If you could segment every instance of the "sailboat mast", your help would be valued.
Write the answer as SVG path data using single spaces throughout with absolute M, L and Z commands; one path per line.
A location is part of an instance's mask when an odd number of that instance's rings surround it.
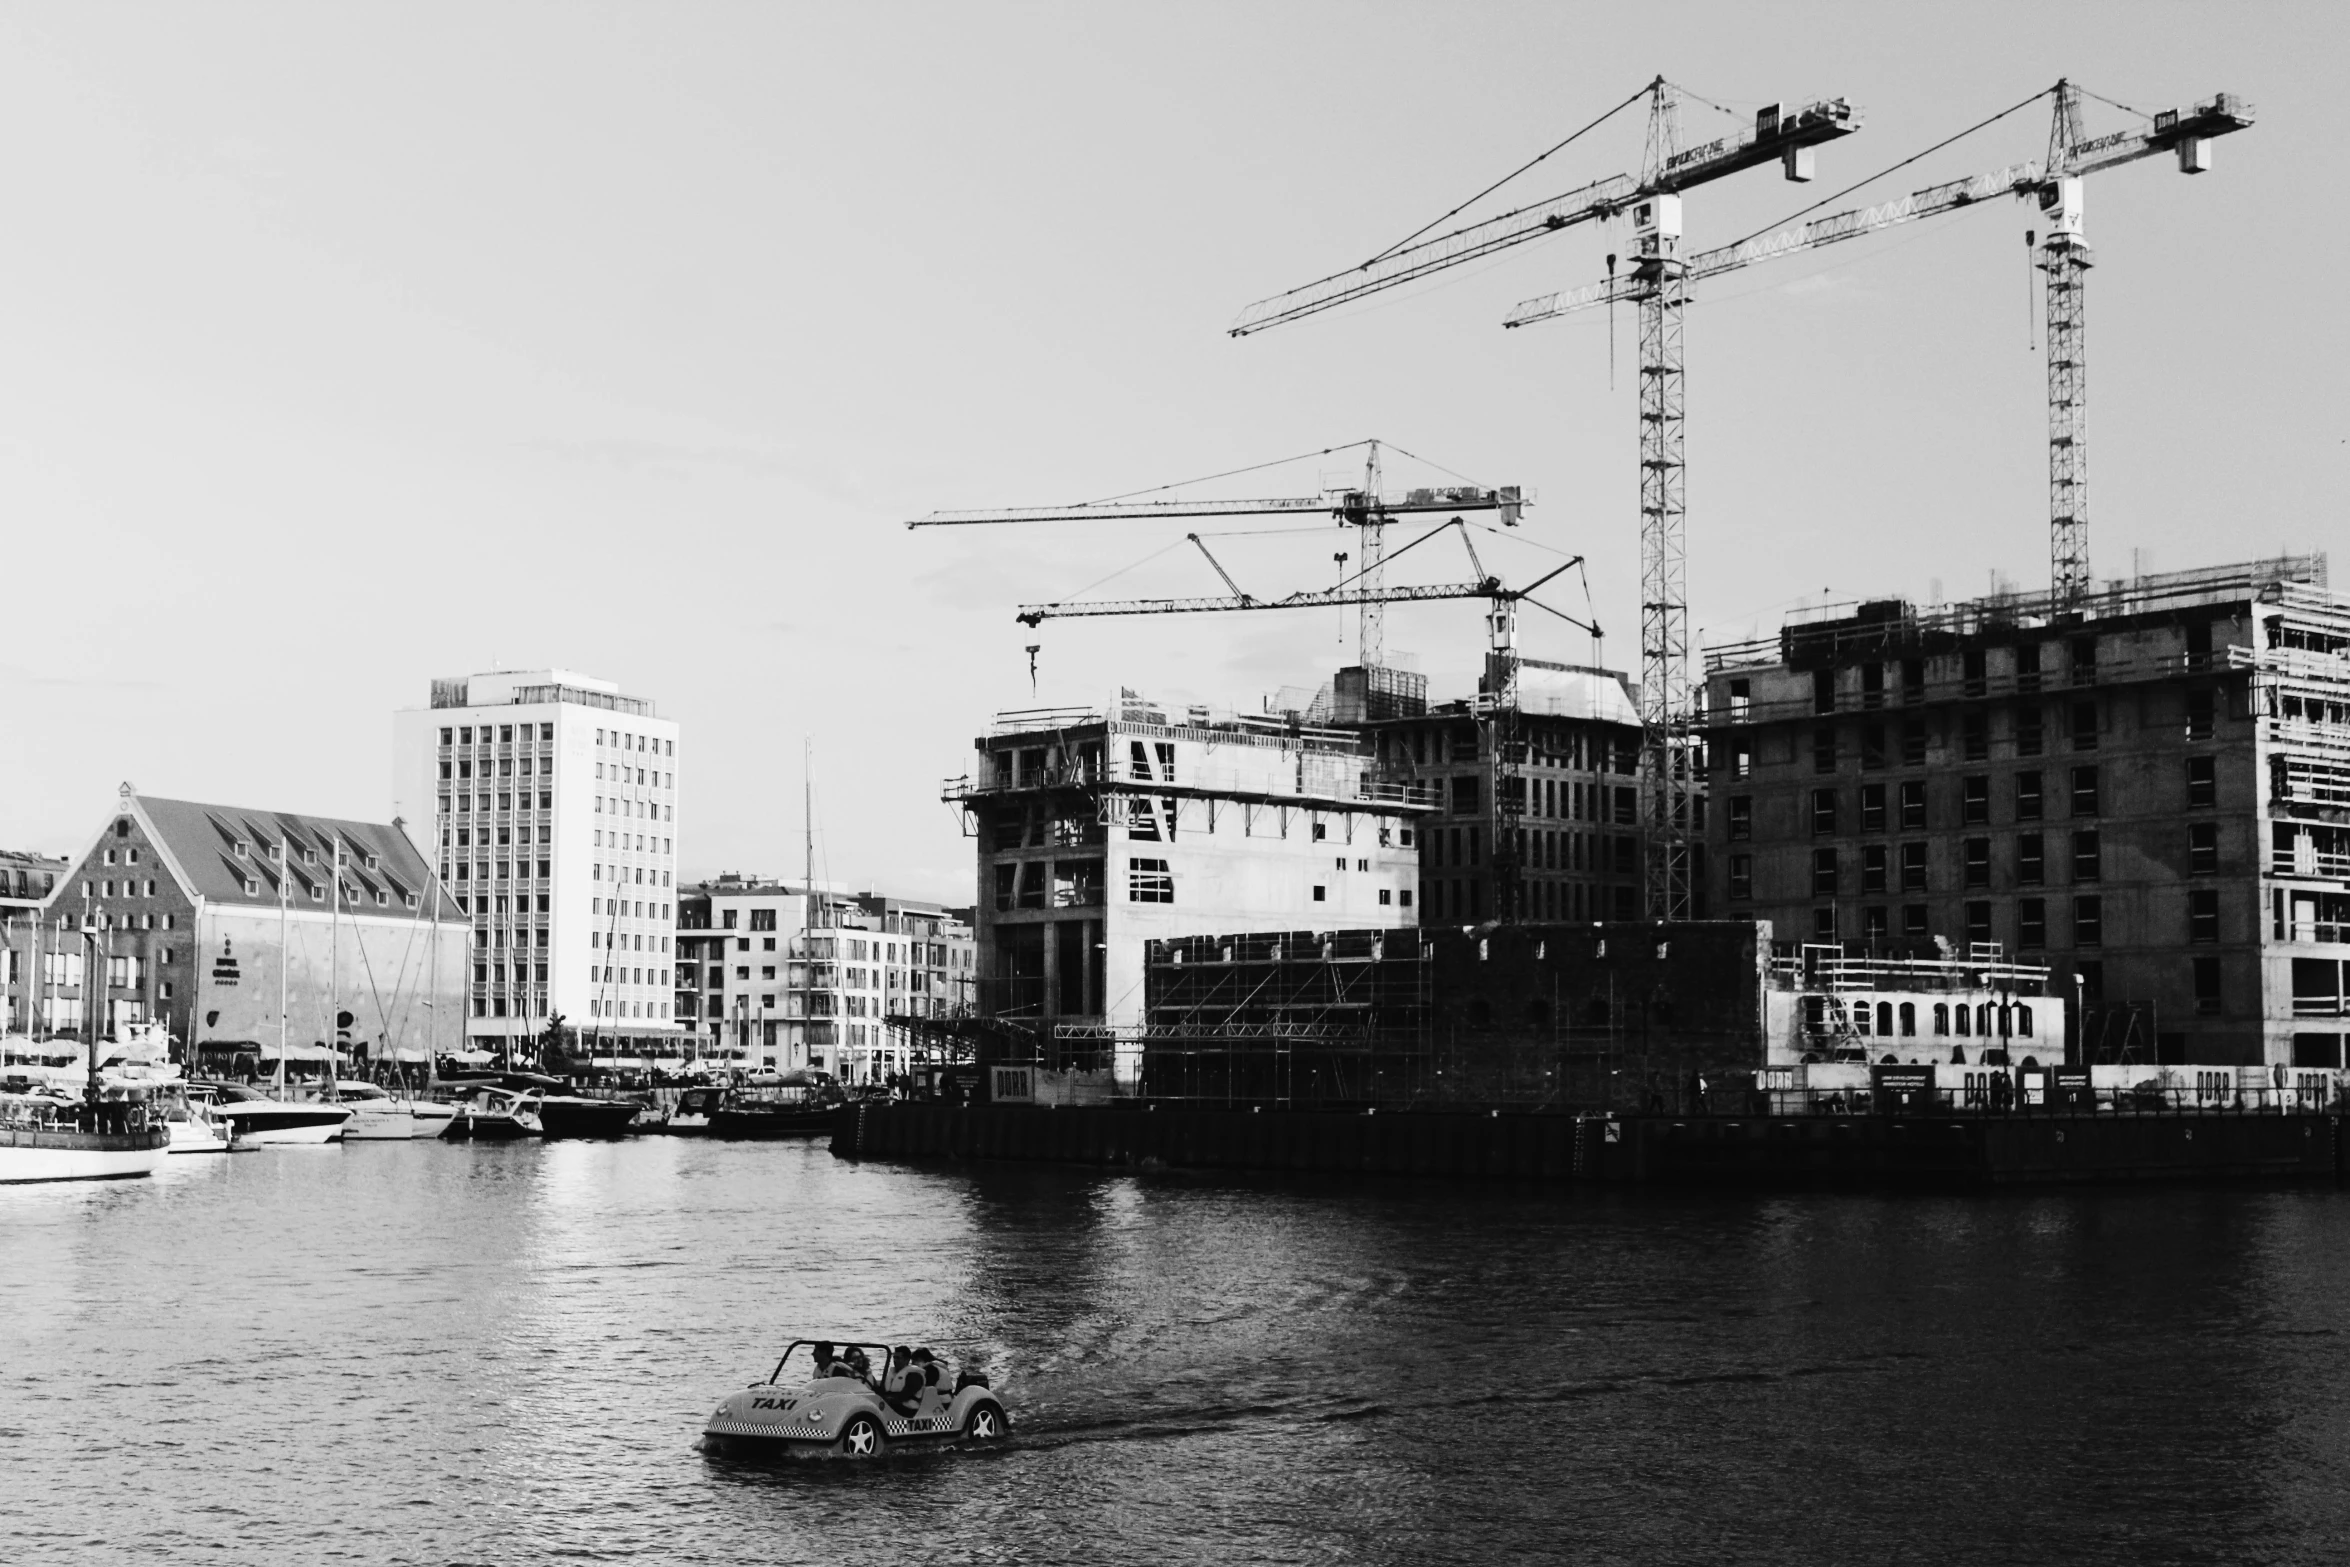
M 813 931 L 817 928 L 816 897 L 813 874 L 812 791 L 812 738 L 803 736 L 803 821 L 804 855 L 802 944 L 804 949 L 800 1065 L 804 1068 L 812 1064 L 814 971 L 816 946 Z
M 328 1002 L 328 1027 L 326 1044 L 330 1052 L 329 1081 L 338 1076 L 340 1067 L 339 944 L 339 910 L 343 845 L 338 833 L 331 839 L 330 946 L 330 980 Z M 335 1097 L 331 1085 L 323 1096 L 330 1101 Z
M 290 849 L 287 839 L 281 835 L 279 847 L 281 924 L 280 979 L 279 992 L 280 1048 L 273 1086 L 275 1097 L 283 1098 L 286 1062 L 289 1039 L 287 1012 L 288 1000 L 288 973 L 292 957 L 290 946 L 290 890 L 291 872 Z

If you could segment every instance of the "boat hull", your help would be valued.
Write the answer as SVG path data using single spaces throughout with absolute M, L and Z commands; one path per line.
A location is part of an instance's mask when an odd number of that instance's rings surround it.
M 370 1107 L 358 1109 L 343 1129 L 344 1141 L 411 1140 L 419 1135 L 418 1118 L 404 1105 L 388 1107 Z
M 160 1125 L 135 1133 L 93 1133 L 23 1129 L 0 1129 L 0 1184 L 135 1178 L 152 1175 L 170 1153 L 170 1131 Z
M 730 1108 L 712 1112 L 706 1136 L 734 1140 L 763 1140 L 822 1135 L 832 1132 L 837 1119 L 832 1109 L 787 1109 L 770 1111 L 749 1109 Z
M 506 1142 L 529 1138 L 538 1135 L 513 1115 L 500 1113 L 475 1114 L 459 1109 L 438 1134 L 441 1140 L 458 1141 Z
M 170 1136 L 168 1151 L 172 1155 L 228 1152 L 232 1146 L 229 1138 L 206 1122 L 192 1118 L 167 1122 Z
M 352 1113 L 340 1107 L 323 1105 L 249 1104 L 221 1105 L 214 1114 L 233 1128 L 233 1141 L 239 1147 L 281 1145 L 321 1145 L 340 1140 Z
M 620 1101 L 541 1099 L 534 1107 L 540 1126 L 540 1136 L 549 1139 L 582 1138 L 617 1138 L 629 1135 L 643 1107 L 639 1104 Z

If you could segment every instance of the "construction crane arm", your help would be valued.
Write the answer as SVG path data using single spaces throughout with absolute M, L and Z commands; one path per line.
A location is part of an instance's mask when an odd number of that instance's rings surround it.
M 1442 511 L 1500 510 L 1512 521 L 1533 499 L 1519 487 L 1448 486 L 1403 491 L 1372 496 L 1360 491 L 1333 491 L 1305 497 L 1219 501 L 1139 501 L 971 510 L 942 510 L 908 522 L 907 528 L 990 525 L 1045 522 L 1206 518 L 1322 513 L 1357 519 L 1374 509 L 1390 517 Z
M 1022 605 L 1016 617 L 1020 623 L 1033 627 L 1048 619 L 1348 606 L 1375 603 L 1419 602 L 1509 596 L 1496 580 L 1370 590 L 1362 588 L 1302 591 L 1277 599 L 1258 599 L 1240 595 L 1229 597 L 1171 598 Z
M 2248 128 L 2254 123 L 2253 107 L 2238 95 L 2222 92 L 2188 110 L 2171 109 L 2156 114 L 2148 131 L 2125 131 L 2073 144 L 2056 174 L 2077 177 L 2175 149 L 2183 172 L 2203 172 L 2210 167 L 2206 145 L 2211 138 Z
M 1678 193 L 1763 163 L 1785 160 L 1792 176 L 1808 149 L 1859 129 L 1855 113 L 1844 99 L 1818 100 L 1786 111 L 1774 103 L 1757 114 L 1753 127 L 1677 153 L 1648 182 L 1618 175 L 1391 252 L 1362 265 L 1246 306 L 1228 332 L 1238 337 L 1303 318 L 1576 225 L 1617 215 L 1639 197 L 1657 193 Z
M 1892 201 L 1833 214 L 1715 250 L 1695 254 L 1689 259 L 1687 276 L 1694 281 L 1969 206 L 1995 197 L 2027 195 L 2046 180 L 2042 164 L 2029 161 L 1988 173 L 1924 188 Z M 1608 303 L 1636 300 L 1647 285 L 1628 274 L 1601 284 L 1522 301 L 1503 322 L 1506 327 L 1525 326 Z
M 2076 177 L 2169 151 L 2178 151 L 2182 168 L 2194 173 L 2209 166 L 2204 144 L 2214 137 L 2249 127 L 2253 122 L 2251 106 L 2234 94 L 2220 93 L 2189 111 L 2170 110 L 2154 116 L 2152 130 L 2118 133 L 2074 144 L 2055 170 L 2036 160 L 1925 188 L 1884 204 L 1851 209 L 1690 257 L 1686 275 L 1693 281 L 1967 207 L 2000 196 L 2030 197 L 2058 177 Z M 1636 300 L 1648 285 L 1631 273 L 1602 283 L 1522 301 L 1505 319 L 1505 327 L 1525 326 L 1597 306 Z
M 1631 176 L 1619 174 L 1510 212 L 1404 247 L 1376 260 L 1248 305 L 1229 329 L 1229 335 L 1239 337 L 1309 316 L 1463 263 L 1474 261 L 1567 227 L 1607 217 L 1622 209 L 1636 194 L 1637 183 Z

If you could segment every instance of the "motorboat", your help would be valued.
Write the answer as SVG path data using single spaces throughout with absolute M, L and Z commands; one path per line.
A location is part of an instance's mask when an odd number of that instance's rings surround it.
M 0 1092 L 0 1183 L 129 1178 L 148 1176 L 161 1166 L 171 1150 L 171 1132 L 143 1100 L 98 1098 L 94 1072 L 92 1086 L 86 1097 L 77 1100 L 45 1087 L 28 1093 Z
M 344 1141 L 379 1140 L 410 1140 L 421 1134 L 414 1107 L 408 1101 L 397 1099 L 379 1085 L 358 1080 L 338 1080 L 334 1085 L 334 1100 L 354 1112 L 343 1131 Z
M 255 1089 L 228 1083 L 209 1084 L 214 1096 L 213 1117 L 233 1129 L 233 1142 L 240 1146 L 299 1144 L 322 1144 L 339 1141 L 355 1112 L 347 1106 L 324 1101 L 308 1102 L 275 1100 Z
M 998 1443 L 1011 1435 L 1008 1418 L 986 1375 L 966 1370 L 948 1387 L 943 1366 L 934 1361 L 904 1367 L 875 1381 L 862 1368 L 892 1365 L 888 1346 L 796 1340 L 787 1347 L 769 1378 L 725 1397 L 705 1425 L 703 1450 L 714 1453 L 875 1459 L 901 1449 Z M 794 1363 L 794 1355 L 804 1347 L 811 1351 Z
M 442 1140 L 500 1142 L 539 1136 L 537 1118 L 523 1107 L 524 1096 L 488 1082 L 458 1084 L 445 1104 L 449 1114 L 438 1135 Z
M 840 1090 L 824 1075 L 797 1070 L 771 1079 L 766 1086 L 693 1088 L 683 1093 L 665 1128 L 675 1134 L 753 1140 L 826 1134 L 832 1130 L 841 1098 Z
M 529 1108 L 539 1122 L 539 1134 L 546 1139 L 583 1138 L 618 1138 L 629 1134 L 645 1106 L 640 1101 L 627 1099 L 604 1099 L 575 1095 L 538 1092 L 525 1096 Z
M 213 1090 L 180 1083 L 169 1085 L 156 1094 L 152 1107 L 160 1115 L 170 1134 L 169 1152 L 176 1155 L 227 1152 L 233 1147 L 231 1128 L 215 1120 Z

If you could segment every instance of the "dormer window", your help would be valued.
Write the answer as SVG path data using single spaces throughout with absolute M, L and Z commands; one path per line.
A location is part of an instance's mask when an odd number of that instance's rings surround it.
M 245 891 L 247 896 L 259 897 L 261 893 L 261 881 L 257 878 L 248 877 L 245 881 Z
M 235 857 L 241 860 L 249 857 L 250 844 L 243 840 L 239 840 L 235 843 L 234 850 Z
M 370 871 L 375 871 L 380 868 L 379 857 L 373 854 L 369 854 L 365 856 L 365 868 Z
M 388 907 L 390 899 L 387 892 L 378 889 L 376 893 L 376 902 L 378 907 Z
M 420 896 L 415 893 L 407 893 L 405 897 L 406 906 L 411 909 L 417 909 L 420 905 Z

